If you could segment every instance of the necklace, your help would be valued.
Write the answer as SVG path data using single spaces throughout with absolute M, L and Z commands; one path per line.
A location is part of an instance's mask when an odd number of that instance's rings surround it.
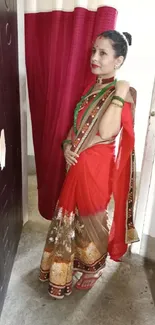
M 99 76 L 96 78 L 96 83 L 101 85 L 102 84 L 107 84 L 113 82 L 115 78 L 113 77 L 105 79 L 103 77 Z

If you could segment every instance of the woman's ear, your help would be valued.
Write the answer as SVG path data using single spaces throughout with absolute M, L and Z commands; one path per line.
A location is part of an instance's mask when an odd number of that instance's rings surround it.
M 122 56 L 118 56 L 120 57 L 116 58 L 115 63 L 115 69 L 119 69 L 123 63 L 124 61 L 124 57 Z

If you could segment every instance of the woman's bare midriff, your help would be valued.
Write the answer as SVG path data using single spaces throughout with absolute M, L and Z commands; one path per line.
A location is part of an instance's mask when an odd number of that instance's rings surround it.
M 115 138 L 107 139 L 108 140 L 103 140 L 100 136 L 96 135 L 90 143 L 88 147 L 91 147 L 98 144 L 104 144 L 102 145 L 109 144 L 115 142 Z

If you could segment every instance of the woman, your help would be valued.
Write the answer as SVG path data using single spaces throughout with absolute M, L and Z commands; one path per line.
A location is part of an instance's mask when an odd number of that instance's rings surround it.
M 127 244 L 139 240 L 134 226 L 132 217 L 134 196 L 134 133 L 133 129 L 134 101 L 133 96 L 134 90 L 129 88 L 129 83 L 125 81 L 116 81 L 115 76 L 116 72 L 122 65 L 126 57 L 128 49 L 127 39 L 131 44 L 131 36 L 127 33 L 121 34 L 116 31 L 107 31 L 98 36 L 93 46 L 91 58 L 91 72 L 96 75 L 96 83 L 88 87 L 75 109 L 73 126 L 70 131 L 67 138 L 63 143 L 64 154 L 67 166 L 67 173 L 49 230 L 41 262 L 40 277 L 41 281 L 49 280 L 49 293 L 52 297 L 60 299 L 72 293 L 72 278 L 77 271 L 81 273 L 81 277 L 76 284 L 77 289 L 90 289 L 101 275 L 106 261 L 107 253 L 114 261 L 119 261 L 121 257 L 127 250 Z M 114 216 L 110 232 L 107 209 L 112 193 L 115 201 Z M 115 139 L 120 131 L 120 142 L 117 156 L 115 159 Z

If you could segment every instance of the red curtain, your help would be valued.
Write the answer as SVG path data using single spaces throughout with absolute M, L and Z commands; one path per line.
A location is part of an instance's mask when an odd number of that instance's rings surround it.
M 43 13 L 25 14 L 26 40 L 26 61 L 30 106 L 36 165 L 38 185 L 38 198 L 40 214 L 47 219 L 51 219 L 59 193 L 65 174 L 65 165 L 61 148 L 61 142 L 65 137 L 72 123 L 73 113 L 76 103 L 79 100 L 84 88 L 93 77 L 90 72 L 89 61 L 91 47 L 93 39 L 102 31 L 115 28 L 117 13 L 116 9 L 105 6 L 100 8 L 96 12 L 81 8 L 75 8 L 74 12 L 55 11 Z

